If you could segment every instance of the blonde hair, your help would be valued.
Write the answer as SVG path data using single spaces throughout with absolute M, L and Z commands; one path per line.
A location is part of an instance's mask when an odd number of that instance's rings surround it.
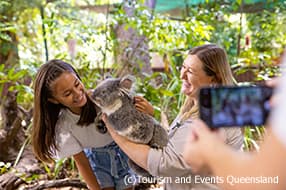
M 189 51 L 188 55 L 196 55 L 202 63 L 203 65 L 203 69 L 207 76 L 208 76 L 214 77 L 216 84 L 221 85 L 232 85 L 236 84 L 235 80 L 232 74 L 232 72 L 230 66 L 228 62 L 226 53 L 224 49 L 220 47 L 215 44 L 205 44 L 207 45 L 198 46 L 193 48 Z M 190 118 L 196 118 L 199 116 L 198 105 L 198 101 L 196 101 L 191 97 L 187 96 L 181 108 L 179 113 L 179 117 L 182 122 Z

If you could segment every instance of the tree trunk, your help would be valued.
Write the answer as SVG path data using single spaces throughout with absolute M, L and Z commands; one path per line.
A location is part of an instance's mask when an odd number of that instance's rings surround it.
M 17 99 L 17 91 L 10 91 L 9 88 L 15 86 L 15 82 L 7 81 L 3 84 L 0 94 L 0 99 L 1 117 L 2 121 L 0 124 L 0 161 L 9 162 L 15 160 L 19 150 L 21 146 L 25 139 L 24 131 L 21 124 L 22 118 L 18 108 Z M 0 40 L 0 64 L 4 64 L 4 70 L 1 72 L 8 73 L 11 68 L 19 68 L 19 64 L 18 45 L 18 38 L 16 32 L 12 31 L 4 31 L 0 33 L 2 33 L 10 38 L 10 40 Z M 0 21 L 4 26 L 11 24 L 15 18 L 15 14 L 16 10 L 13 7 L 13 1 L 2 8 L 0 12 L 2 16 L 0 17 Z
M 151 58 L 149 54 L 148 40 L 144 35 L 139 35 L 137 31 L 130 27 L 126 29 L 126 25 L 122 24 L 116 27 L 114 31 L 117 38 L 118 43 L 115 47 L 115 56 L 116 72 L 115 76 L 123 76 L 127 74 L 134 74 L 140 77 L 144 77 L 143 73 L 151 74 L 152 70 L 150 60 Z M 128 16 L 132 16 L 134 13 L 134 7 L 131 5 L 127 5 L 127 3 L 131 4 L 132 2 L 126 0 L 124 3 L 124 10 Z

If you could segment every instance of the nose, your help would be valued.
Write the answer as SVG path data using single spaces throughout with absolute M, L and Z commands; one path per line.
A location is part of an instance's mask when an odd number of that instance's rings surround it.
M 74 91 L 74 97 L 77 98 L 81 96 L 82 92 L 82 90 L 80 86 L 76 87 L 75 87 L 73 91 Z
M 182 66 L 180 73 L 180 78 L 182 79 L 186 79 L 186 69 L 183 67 Z

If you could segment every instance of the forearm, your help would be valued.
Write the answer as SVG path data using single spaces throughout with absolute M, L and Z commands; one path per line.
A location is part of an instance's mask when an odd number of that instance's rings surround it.
M 101 189 L 94 174 L 87 158 L 84 153 L 85 152 L 81 152 L 73 156 L 75 160 L 77 167 L 81 175 L 87 184 L 90 190 L 99 190 Z
M 139 144 L 132 142 L 125 138 L 115 133 L 111 133 L 112 137 L 114 140 L 122 150 L 126 153 L 129 158 L 141 167 L 147 170 L 147 161 L 150 148 L 148 145 L 143 144 Z

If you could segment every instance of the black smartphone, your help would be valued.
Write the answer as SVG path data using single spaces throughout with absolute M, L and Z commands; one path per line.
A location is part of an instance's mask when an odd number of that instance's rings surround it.
M 231 126 L 260 126 L 264 125 L 266 121 L 270 111 L 270 99 L 273 92 L 272 88 L 267 86 L 263 86 L 231 86 L 209 87 L 201 88 L 199 95 L 199 106 L 200 118 L 207 123 L 210 127 L 215 128 Z

